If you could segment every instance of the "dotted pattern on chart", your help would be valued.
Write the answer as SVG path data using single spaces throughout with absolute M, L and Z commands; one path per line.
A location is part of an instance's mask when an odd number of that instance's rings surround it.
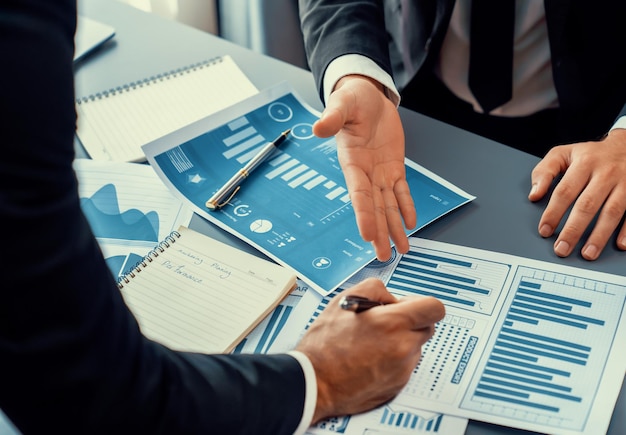
M 458 385 L 449 382 L 455 372 L 471 335 L 471 330 L 475 325 L 475 320 L 447 314 L 444 319 L 436 324 L 434 336 L 422 347 L 422 356 L 409 382 L 405 388 L 404 393 L 415 397 L 435 399 L 440 400 L 447 397 L 453 399 L 455 394 L 445 393 L 448 388 L 458 390 Z

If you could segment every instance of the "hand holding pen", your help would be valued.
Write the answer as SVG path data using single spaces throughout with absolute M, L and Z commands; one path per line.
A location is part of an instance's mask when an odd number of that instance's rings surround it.
M 385 303 L 380 301 L 372 300 L 362 296 L 354 295 L 349 295 L 341 297 L 339 304 L 342 309 L 359 313 L 361 312 L 377 306 L 385 305 Z
M 422 346 L 434 333 L 435 325 L 445 314 L 444 304 L 432 297 L 409 297 L 398 299 L 388 292 L 381 280 L 370 278 L 357 284 L 331 300 L 328 305 L 310 326 L 296 348 L 309 357 L 315 371 L 318 388 L 318 404 L 314 416 L 314 422 L 329 416 L 353 414 L 373 408 L 393 398 L 406 384 L 420 360 Z M 341 306 L 344 295 L 346 301 L 359 301 L 357 305 L 365 303 L 363 297 L 380 305 L 360 314 L 351 313 Z M 338 346 L 327 346 L 334 341 Z
M 222 207 L 229 202 L 239 189 L 241 184 L 250 174 L 255 169 L 268 158 L 277 148 L 282 143 L 283 143 L 290 133 L 291 128 L 282 133 L 273 141 L 268 143 L 245 165 L 238 171 L 214 194 L 206 201 L 206 207 L 213 211 Z

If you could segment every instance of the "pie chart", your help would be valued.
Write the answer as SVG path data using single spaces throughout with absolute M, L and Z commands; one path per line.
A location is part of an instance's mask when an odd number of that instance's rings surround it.
M 259 233 L 265 233 L 271 230 L 273 225 L 272 225 L 271 221 L 263 219 L 255 219 L 250 225 L 250 229 L 252 232 Z

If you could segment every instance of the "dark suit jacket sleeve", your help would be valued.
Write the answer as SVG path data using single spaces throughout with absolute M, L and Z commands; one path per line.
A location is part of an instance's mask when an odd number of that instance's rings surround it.
M 388 36 L 385 30 L 384 9 L 382 2 L 375 0 L 358 1 L 312 0 L 299 0 L 299 9 L 303 34 L 308 61 L 320 93 L 320 97 L 323 102 L 323 91 L 322 86 L 323 74 L 331 61 L 344 54 L 361 54 L 370 58 L 392 76 L 388 47 Z
M 80 208 L 76 179 L 73 172 L 75 117 L 72 62 L 76 8 L 73 0 L 7 0 L 0 3 L 0 86 L 0 132 L 2 153 L 0 171 L 1 260 L 3 279 L 0 291 L 0 407 L 23 433 L 227 433 L 292 433 L 300 422 L 305 394 L 305 377 L 298 362 L 289 355 L 212 356 L 174 352 L 143 337 L 133 316 L 128 311 Z
M 622 116 L 626 116 L 626 103 L 622 108 L 616 120 L 622 117 Z

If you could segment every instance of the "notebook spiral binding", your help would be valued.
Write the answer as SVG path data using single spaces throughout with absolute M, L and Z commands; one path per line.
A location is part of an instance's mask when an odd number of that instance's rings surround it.
M 221 57 L 216 57 L 204 61 L 189 65 L 167 72 L 163 73 L 133 82 L 128 83 L 123 85 L 83 97 L 75 99 L 78 105 L 99 99 L 103 99 L 120 93 L 128 92 L 141 87 L 146 86 L 167 80 L 174 77 L 213 65 L 222 62 L 223 58 Z
M 117 284 L 119 289 L 123 288 L 125 284 L 129 283 L 131 278 L 133 278 L 145 268 L 155 259 L 168 248 L 175 243 L 177 239 L 181 237 L 181 234 L 177 231 L 173 231 L 161 241 L 126 273 L 118 278 Z

